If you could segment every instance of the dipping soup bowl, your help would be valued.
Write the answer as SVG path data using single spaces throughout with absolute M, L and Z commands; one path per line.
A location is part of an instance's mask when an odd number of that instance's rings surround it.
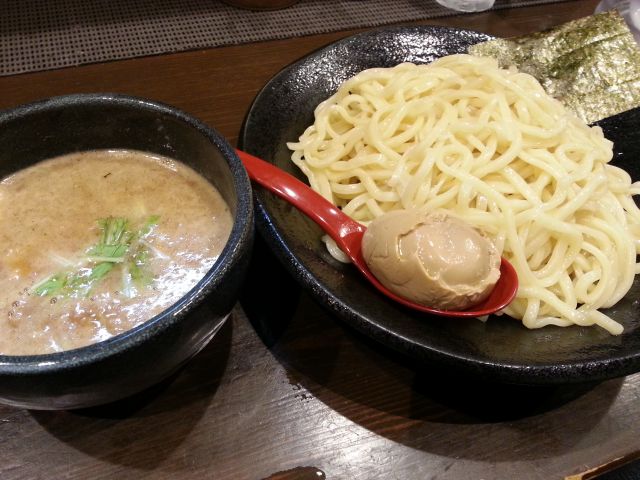
M 233 149 L 219 133 L 189 115 L 170 106 L 143 99 L 113 94 L 84 94 L 58 97 L 0 112 L 0 179 L 40 161 L 70 153 L 101 149 L 130 149 L 166 156 L 187 164 L 215 186 L 229 207 L 234 221 L 230 236 L 218 259 L 201 280 L 175 304 L 131 330 L 95 344 L 67 351 L 39 355 L 17 356 L 0 355 L 0 403 L 34 409 L 73 409 L 108 403 L 139 392 L 172 374 L 207 344 L 224 323 L 237 299 L 247 266 L 253 240 L 253 218 L 251 185 L 244 169 Z

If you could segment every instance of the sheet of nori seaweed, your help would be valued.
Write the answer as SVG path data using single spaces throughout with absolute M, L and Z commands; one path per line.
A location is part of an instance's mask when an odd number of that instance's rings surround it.
M 606 12 L 572 21 L 551 29 L 523 36 L 484 42 L 470 47 L 469 52 L 474 55 L 495 57 L 503 68 L 514 66 L 536 78 L 550 95 L 559 100 L 585 122 L 590 123 L 619 113 L 640 106 L 640 49 L 624 20 L 616 10 Z

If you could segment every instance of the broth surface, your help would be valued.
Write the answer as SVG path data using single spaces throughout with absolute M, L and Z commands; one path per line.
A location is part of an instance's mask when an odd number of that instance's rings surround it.
M 216 261 L 230 234 L 232 219 L 229 209 L 217 190 L 195 171 L 175 160 L 141 152 L 121 150 L 101 150 L 67 155 L 48 160 L 13 174 L 0 183 L 0 354 L 11 355 L 48 353 L 76 348 L 109 338 L 144 322 L 176 302 L 198 282 Z M 102 232 L 99 221 L 125 219 L 130 242 L 127 252 L 119 263 L 102 262 L 91 256 L 91 248 L 100 242 Z M 97 265 L 106 263 L 107 274 L 80 289 L 68 286 L 57 293 L 42 294 L 42 285 L 53 278 L 71 278 L 79 272 L 86 276 Z

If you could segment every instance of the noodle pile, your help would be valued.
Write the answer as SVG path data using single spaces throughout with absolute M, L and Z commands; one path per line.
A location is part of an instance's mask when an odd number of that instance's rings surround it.
M 623 170 L 607 163 L 612 159 L 612 143 L 605 139 L 600 128 L 587 126 L 546 93 L 531 75 L 498 68 L 496 60 L 466 55 L 446 56 L 428 65 L 401 64 L 392 68 L 377 68 L 364 71 L 344 83 L 335 94 L 316 108 L 315 121 L 295 143 L 289 143 L 294 163 L 308 176 L 310 186 L 353 218 L 365 224 L 390 210 L 415 208 L 448 210 L 486 233 L 492 239 L 503 256 L 513 263 L 521 284 L 515 301 L 503 311 L 531 329 L 551 325 L 598 325 L 617 335 L 624 327 L 597 309 L 612 306 L 628 292 L 639 269 L 635 259 L 640 247 L 640 212 L 631 196 L 640 193 L 640 186 Z

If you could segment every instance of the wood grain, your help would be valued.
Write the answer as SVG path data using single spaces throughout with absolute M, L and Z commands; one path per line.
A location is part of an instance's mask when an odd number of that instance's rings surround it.
M 634 454 L 640 444 L 640 432 L 633 425 L 640 412 L 640 374 L 595 385 L 549 388 L 531 388 L 489 384 L 480 379 L 418 367 L 354 332 L 323 311 L 283 273 L 260 241 L 242 301 L 214 341 L 178 374 L 162 384 L 135 397 L 108 406 L 75 412 L 35 412 L 0 406 L 0 479 L 96 478 L 177 479 L 188 478 L 297 480 L 326 479 L 452 479 L 505 478 L 550 479 L 580 474 Z M 0 78 L 0 109 L 59 94 L 86 92 L 121 92 L 167 102 L 194 114 L 235 142 L 244 116 L 255 94 L 273 74 L 299 57 L 352 32 L 337 33 L 144 58 Z M 454 17 L 427 22 L 473 29 L 504 36 L 538 30 L 591 13 L 597 2 L 588 0 Z

